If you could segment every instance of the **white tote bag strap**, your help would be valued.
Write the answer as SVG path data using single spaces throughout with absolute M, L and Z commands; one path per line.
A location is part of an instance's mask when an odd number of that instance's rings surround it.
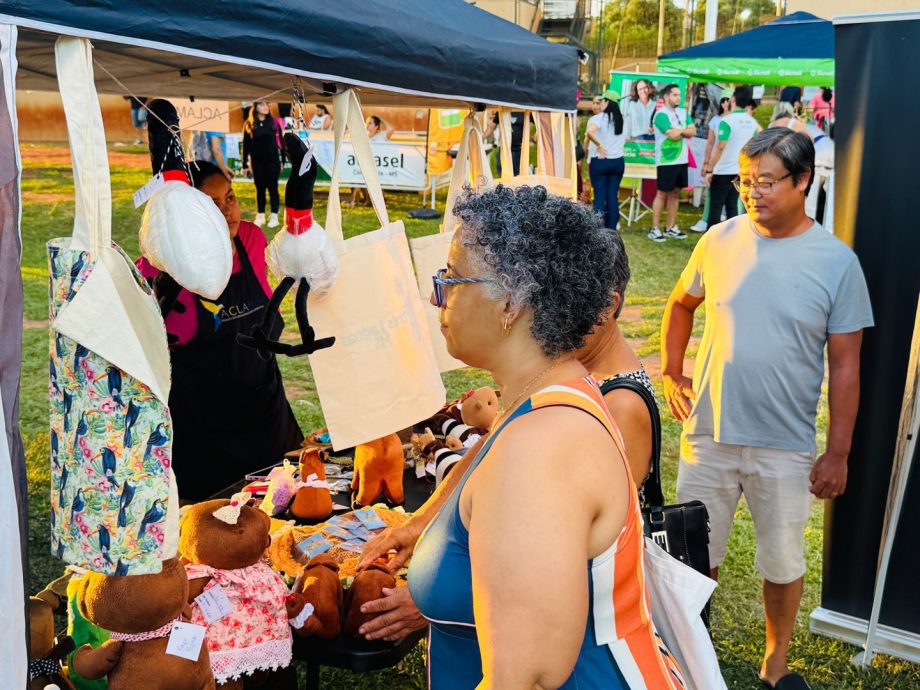
M 330 183 L 325 229 L 330 238 L 340 244 L 343 240 L 339 183 L 339 163 L 341 150 L 344 140 L 344 134 L 347 127 L 355 156 L 365 180 L 369 196 L 382 228 L 389 224 L 388 216 L 376 166 L 374 162 L 370 143 L 357 93 L 351 88 L 333 96 L 335 146 L 332 179 Z
M 471 180 L 476 185 L 488 186 L 492 184 L 492 178 L 491 169 L 485 152 L 483 134 L 475 113 L 470 113 L 464 120 L 464 128 L 459 145 L 457 155 L 452 167 L 450 183 L 444 216 L 444 222 L 441 226 L 441 232 L 448 233 L 453 231 L 456 219 L 453 214 L 453 208 L 457 198 L 462 191 L 464 185 Z
M 56 65 L 59 83 L 68 87 L 61 89 L 62 102 L 68 126 L 75 190 L 75 215 L 72 248 L 97 252 L 101 248 L 111 246 L 111 192 L 108 160 L 101 111 L 94 83 L 92 47 L 88 39 L 61 36 L 55 43 Z
M 513 168 L 511 148 L 512 135 L 511 112 L 508 108 L 499 108 L 499 128 L 500 150 L 500 156 L 502 172 L 502 177 L 513 177 Z

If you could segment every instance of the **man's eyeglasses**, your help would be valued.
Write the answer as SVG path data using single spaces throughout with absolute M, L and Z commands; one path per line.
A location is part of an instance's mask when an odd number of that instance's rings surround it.
M 436 306 L 442 308 L 445 304 L 445 300 L 443 286 L 447 285 L 494 282 L 493 278 L 447 278 L 446 275 L 448 269 L 444 268 L 438 270 L 436 274 L 432 277 L 433 283 L 433 288 Z
M 742 180 L 736 177 L 732 182 L 733 187 L 740 193 L 745 194 L 749 194 L 752 190 L 756 188 L 757 192 L 762 195 L 769 195 L 772 191 L 774 185 L 779 182 L 787 178 L 791 177 L 794 173 L 787 173 L 787 174 L 774 180 L 758 180 L 753 182 L 749 180 Z

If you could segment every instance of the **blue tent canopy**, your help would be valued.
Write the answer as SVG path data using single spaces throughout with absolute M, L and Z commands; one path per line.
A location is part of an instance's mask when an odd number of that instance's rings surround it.
M 834 31 L 832 22 L 806 12 L 797 12 L 752 29 L 720 39 L 663 55 L 658 58 L 659 71 L 686 73 L 696 81 L 712 81 L 772 85 L 831 85 L 834 81 Z

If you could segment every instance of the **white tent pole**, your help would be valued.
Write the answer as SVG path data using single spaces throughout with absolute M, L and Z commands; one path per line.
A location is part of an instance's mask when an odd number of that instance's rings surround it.
M 708 42 L 716 40 L 718 9 L 718 0 L 706 0 L 706 5 L 704 31 L 704 42 Z
M 873 603 L 864 650 L 853 657 L 853 663 L 864 668 L 870 666 L 875 654 L 875 643 L 891 554 L 904 499 L 920 428 L 920 401 L 917 396 L 920 383 L 920 299 L 918 301 L 910 358 L 907 369 L 907 377 L 900 418 L 885 516 L 882 532 L 882 546 L 873 597 Z

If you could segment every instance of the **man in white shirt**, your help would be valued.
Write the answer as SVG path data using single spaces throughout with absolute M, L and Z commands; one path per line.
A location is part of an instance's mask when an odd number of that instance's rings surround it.
M 752 88 L 748 86 L 739 86 L 735 90 L 731 100 L 730 112 L 721 119 L 716 137 L 716 143 L 707 167 L 703 171 L 704 178 L 710 187 L 709 217 L 707 223 L 709 228 L 720 222 L 723 209 L 726 218 L 732 218 L 738 214 L 738 194 L 732 185 L 732 181 L 738 174 L 739 168 L 738 157 L 743 147 L 751 137 L 762 129 L 752 115 L 754 103 Z
M 759 676 L 770 688 L 797 690 L 809 688 L 800 676 L 788 672 L 787 655 L 802 594 L 805 570 L 804 533 L 813 498 L 833 499 L 846 489 L 847 462 L 859 399 L 859 356 L 863 329 L 874 324 L 863 272 L 853 251 L 805 214 L 805 199 L 814 177 L 814 146 L 806 135 L 780 127 L 755 134 L 741 150 L 739 177 L 733 181 L 748 212 L 711 228 L 700 240 L 669 299 L 662 322 L 662 374 L 666 398 L 673 415 L 683 423 L 677 485 L 678 501 L 701 500 L 710 516 L 710 559 L 714 579 L 724 558 L 736 506 L 743 492 L 755 523 L 757 546 L 755 565 L 762 576 L 767 646 Z M 825 369 L 825 346 L 827 354 L 829 408 L 826 451 L 816 459 L 815 422 Z M 691 379 L 684 375 L 683 364 L 696 309 L 705 303 L 705 327 Z
M 681 95 L 679 87 L 675 84 L 668 84 L 660 92 L 665 105 L 654 115 L 653 124 L 655 143 L 655 155 L 657 178 L 657 190 L 652 209 L 652 227 L 648 233 L 648 239 L 660 243 L 668 239 L 685 239 L 686 235 L 676 225 L 680 190 L 688 186 L 688 157 L 689 145 L 687 140 L 695 136 L 696 128 L 686 110 L 680 107 Z M 667 207 L 667 226 L 663 233 L 659 228 L 661 213 Z

